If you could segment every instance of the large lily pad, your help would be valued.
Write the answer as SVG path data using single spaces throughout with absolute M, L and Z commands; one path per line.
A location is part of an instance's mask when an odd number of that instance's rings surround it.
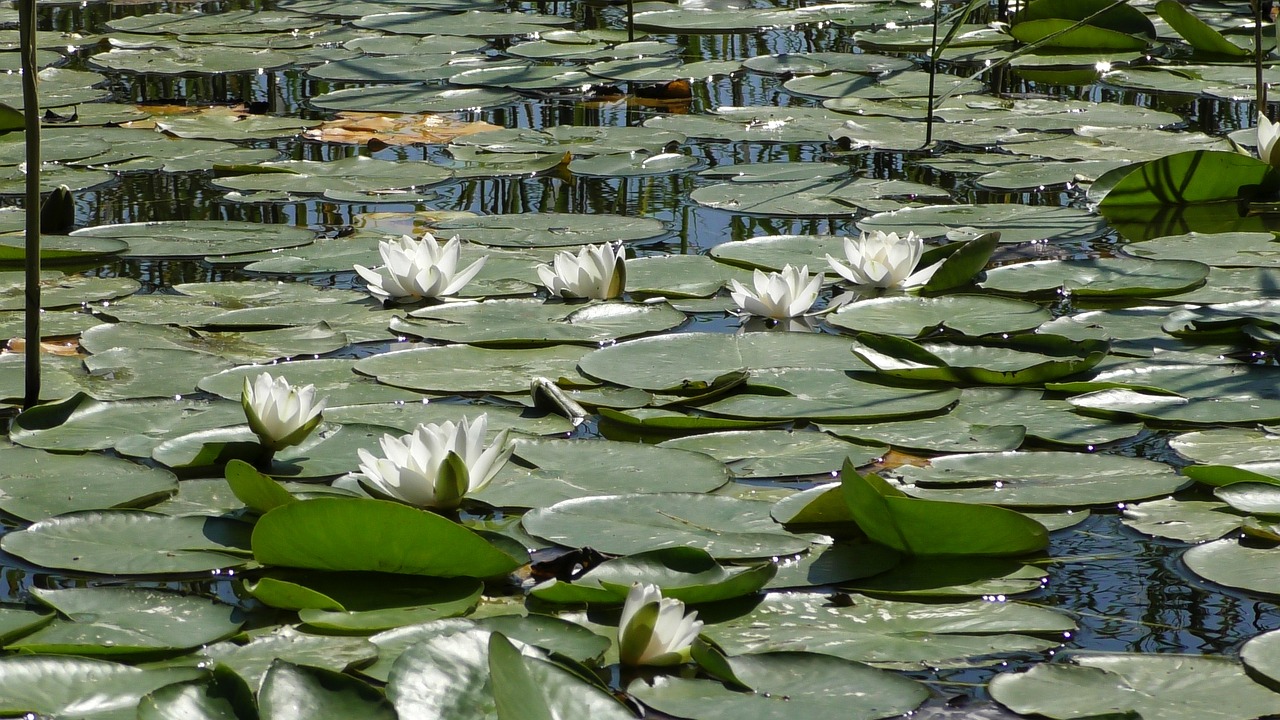
M 838 471 L 847 458 L 855 467 L 868 464 L 888 451 L 884 446 L 855 444 L 822 433 L 776 430 L 756 430 L 712 433 L 665 441 L 659 446 L 686 449 L 708 454 L 726 464 L 735 477 L 765 478 L 813 475 Z
M 513 299 L 470 304 L 453 304 L 416 310 L 410 313 L 409 319 L 392 323 L 392 330 L 414 336 L 449 342 L 462 342 L 483 347 L 532 347 L 560 344 L 596 345 L 605 341 L 668 330 L 685 322 L 685 315 L 664 303 L 594 303 L 586 304 L 545 302 L 541 300 Z
M 98 226 L 75 231 L 74 236 L 106 237 L 123 240 L 129 244 L 127 256 L 179 258 L 198 258 L 213 255 L 231 255 L 305 245 L 314 240 L 314 233 L 306 229 L 288 226 L 229 221 L 166 221 L 158 222 Z
M 1110 504 L 1167 495 L 1186 486 L 1189 481 L 1164 464 L 1150 460 L 1112 455 L 1047 452 L 953 454 L 933 459 L 928 468 L 902 467 L 892 472 L 909 484 L 902 489 L 916 497 L 1021 507 L 1063 507 Z
M 98 659 L 39 655 L 16 655 L 0 659 L 0 712 L 12 715 L 22 715 L 29 712 L 53 716 L 119 720 L 136 717 L 136 706 L 143 696 L 163 686 L 205 677 L 206 670 L 183 667 L 143 669 Z
M 808 549 L 809 541 L 784 532 L 769 516 L 770 503 L 688 493 L 662 493 L 607 496 L 564 501 L 545 509 L 534 510 L 523 517 L 522 526 L 536 536 L 568 547 L 591 546 L 600 551 L 613 554 L 626 554 L 679 546 L 700 548 L 719 559 L 748 559 L 793 554 Z
M 0 548 L 39 566 L 82 572 L 122 575 L 170 575 L 239 567 L 247 563 L 249 528 L 237 521 L 208 517 L 172 517 L 156 513 L 133 510 L 105 510 L 72 513 L 40 521 L 21 531 L 8 533 L 0 542 Z
M 627 691 L 651 708 L 680 717 L 702 720 L 763 719 L 782 720 L 798 713 L 810 717 L 838 717 L 853 719 L 885 718 L 909 712 L 927 698 L 928 690 L 911 680 L 849 660 L 815 653 L 778 652 L 736 656 L 726 660 L 735 678 L 755 691 L 745 693 L 714 680 L 659 676 L 649 683 L 638 679 L 629 686 Z M 775 702 L 774 695 L 786 698 L 784 703 Z
M 177 480 L 172 474 L 162 469 L 142 466 L 119 458 L 78 455 L 60 455 L 39 450 L 0 445 L 0 510 L 24 520 L 34 521 L 74 511 L 143 506 L 177 491 Z
M 379 383 L 427 392 L 449 393 L 526 392 L 531 377 L 568 378 L 571 384 L 592 384 L 577 373 L 576 367 L 586 350 L 573 346 L 554 346 L 547 348 L 510 350 L 480 348 L 462 345 L 411 349 L 369 357 L 357 362 L 354 367 L 356 372 L 376 378 Z

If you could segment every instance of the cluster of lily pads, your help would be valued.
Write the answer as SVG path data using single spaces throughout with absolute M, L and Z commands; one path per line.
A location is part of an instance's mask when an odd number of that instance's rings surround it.
M 636 2 L 633 39 L 620 8 L 557 2 L 519 9 L 471 0 L 279 0 L 271 11 L 157 12 L 122 8 L 85 36 L 41 33 L 48 181 L 110 207 L 140 177 L 190 182 L 228 214 L 291 208 L 319 228 L 322 207 L 354 216 L 351 234 L 245 221 L 168 219 L 96 224 L 44 241 L 44 346 L 42 405 L 13 415 L 0 460 L 10 603 L 0 608 L 0 713 L 86 718 L 635 717 L 643 705 L 674 717 L 894 717 L 952 691 L 899 670 L 979 668 L 991 698 L 1013 713 L 1058 718 L 1107 715 L 1246 718 L 1280 713 L 1280 633 L 1231 630 L 1240 657 L 1100 652 L 1073 639 L 1086 618 L 1035 603 L 1079 524 L 1119 506 L 1126 530 L 1169 541 L 1196 583 L 1266 604 L 1280 594 L 1280 372 L 1270 360 L 1280 340 L 1280 254 L 1266 212 L 1235 212 L 1277 188 L 1274 129 L 1265 116 L 1233 140 L 1259 149 L 1255 160 L 1226 139 L 1188 130 L 1180 114 L 1113 103 L 1005 95 L 985 87 L 982 67 L 1007 67 L 1028 83 L 1079 83 L 1235 103 L 1253 90 L 1252 53 L 1249 17 L 1162 0 L 1152 10 L 1094 0 L 1035 0 L 1005 25 L 962 24 L 941 53 L 935 105 L 917 58 L 931 42 L 930 10 L 906 3 L 722 6 Z M 645 216 L 472 206 L 464 187 L 574 183 L 672 196 L 703 220 L 776 229 L 730 242 L 667 209 Z M 133 104 L 157 88 L 196 94 L 194 75 L 216 71 L 234 79 L 307 80 L 306 113 Z M 547 104 L 644 113 L 641 124 L 557 124 L 513 111 Z M 0 269 L 0 338 L 20 338 L 23 277 Z M 0 136 L 0 195 L 21 192 L 21 133 Z M 0 403 L 20 403 L 23 356 L 0 353 Z M 210 279 L 175 283 L 120 271 L 171 264 Z M 21 236 L 0 234 L 0 263 L 23 260 Z M 334 149 L 319 159 L 283 159 L 276 145 Z M 702 41 L 758 36 L 773 55 Z M 689 233 L 707 252 L 672 253 L 672 229 Z M 937 153 L 901 155 L 919 148 L 932 105 Z M 20 107 L 17 76 L 0 76 L 0 101 Z M 751 88 L 756 106 L 722 104 L 726 88 Z M 1163 461 L 1126 454 L 1142 444 L 1166 448 Z M 0 231 L 21 229 L 22 211 L 4 209 Z M 690 80 L 690 98 L 651 89 Z

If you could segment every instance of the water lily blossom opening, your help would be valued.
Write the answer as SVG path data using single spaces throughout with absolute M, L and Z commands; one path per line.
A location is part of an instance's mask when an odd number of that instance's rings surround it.
M 269 372 L 263 372 L 251 381 L 249 377 L 245 377 L 243 385 L 242 404 L 250 428 L 258 437 L 263 447 L 273 452 L 301 443 L 322 420 L 321 414 L 327 402 L 325 398 L 316 399 L 316 386 L 292 387 L 284 377 L 273 377 Z
M 816 301 L 825 276 L 821 273 L 811 278 L 806 265 L 798 268 L 788 264 L 781 271 L 767 274 L 757 269 L 753 275 L 753 288 L 748 288 L 736 280 L 730 280 L 730 293 L 733 300 L 745 313 L 780 320 L 796 317 L 808 311 Z
M 458 266 L 461 244 L 456 235 L 441 247 L 432 233 L 425 233 L 419 241 L 406 235 L 396 239 L 384 240 L 379 243 L 379 252 L 384 264 L 375 270 L 354 264 L 354 269 L 368 284 L 369 292 L 383 302 L 407 302 L 451 296 L 461 290 L 482 268 L 487 258 L 483 257 L 459 272 Z
M 415 506 L 445 510 L 457 509 L 464 496 L 485 488 L 513 453 L 508 441 L 509 430 L 503 430 L 488 447 L 484 444 L 487 428 L 487 415 L 482 414 L 470 421 L 464 417 L 459 423 L 419 424 L 413 432 L 399 437 L 387 433 L 379 440 L 384 457 L 378 457 L 363 448 L 359 449 L 361 481 L 371 492 Z
M 666 666 L 683 664 L 690 661 L 692 645 L 704 624 L 697 619 L 697 611 L 685 615 L 684 602 L 670 598 L 664 598 L 656 585 L 637 583 L 632 584 L 622 611 L 618 633 L 618 646 L 621 664 L 629 666 Z
M 1263 113 L 1259 112 L 1257 130 L 1257 146 L 1259 158 L 1273 167 L 1280 167 L 1280 123 L 1272 123 Z
M 826 258 L 831 267 L 843 278 L 856 285 L 880 288 L 903 287 L 912 287 L 926 283 L 940 265 L 936 264 L 914 273 L 924 251 L 924 241 L 912 231 L 901 237 L 896 233 L 887 233 L 877 230 L 870 233 L 863 232 L 859 238 L 845 237 L 843 246 L 848 265 L 844 264 L 828 254 Z
M 626 275 L 625 264 L 625 251 L 621 242 L 582 246 L 576 255 L 568 251 L 557 253 L 552 264 L 537 267 L 539 278 L 552 296 L 568 299 L 588 299 L 607 300 L 621 297 L 625 288 Z

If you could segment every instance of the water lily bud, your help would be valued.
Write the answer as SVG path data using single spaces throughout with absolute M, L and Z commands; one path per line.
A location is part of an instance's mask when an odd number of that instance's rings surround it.
M 466 495 L 480 490 L 490 482 L 511 455 L 512 449 L 508 444 L 509 430 L 503 430 L 487 448 L 484 441 L 487 429 L 487 415 L 482 414 L 473 421 L 463 418 L 459 423 L 419 424 L 413 432 L 399 437 L 388 433 L 379 440 L 384 457 L 380 458 L 362 448 L 357 451 L 360 459 L 361 482 L 371 493 L 416 506 L 448 510 L 456 509 Z
M 251 429 L 258 437 L 262 445 L 273 452 L 302 442 L 321 421 L 321 413 L 328 400 L 324 398 L 317 399 L 315 385 L 307 385 L 300 388 L 293 388 L 283 376 L 275 378 L 268 372 L 264 372 L 251 382 L 247 376 L 244 380 L 242 395 L 242 406 Z
M 621 664 L 632 666 L 666 666 L 689 663 L 692 645 L 703 625 L 697 618 L 697 612 L 685 614 L 684 603 L 675 599 L 663 598 L 657 585 L 637 583 L 632 584 L 623 608 L 618 631 L 618 646 Z

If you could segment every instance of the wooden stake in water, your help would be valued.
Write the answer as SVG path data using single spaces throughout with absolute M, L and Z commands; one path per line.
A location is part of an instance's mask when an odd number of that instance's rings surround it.
M 41 120 L 37 86 L 36 41 L 36 0 L 18 0 L 20 28 L 20 44 L 25 131 L 26 170 L 25 179 L 26 198 L 25 277 L 25 385 L 24 408 L 31 408 L 39 402 L 41 381 L 40 368 L 40 308 L 41 304 L 40 281 L 41 232 L 40 217 L 41 202 L 40 193 L 40 124 Z
M 1262 25 L 1263 19 L 1262 0 L 1250 0 L 1254 14 L 1254 55 L 1257 113 L 1266 115 L 1267 91 L 1263 78 L 1263 72 Z
M 932 37 L 929 54 L 929 66 L 928 97 L 926 123 L 926 135 L 923 147 L 927 147 L 932 143 L 933 117 L 935 98 L 935 78 L 937 70 L 937 64 L 941 51 L 938 45 L 938 28 L 940 21 L 940 10 L 941 0 L 934 0 L 933 5 L 934 12 L 933 16 Z

